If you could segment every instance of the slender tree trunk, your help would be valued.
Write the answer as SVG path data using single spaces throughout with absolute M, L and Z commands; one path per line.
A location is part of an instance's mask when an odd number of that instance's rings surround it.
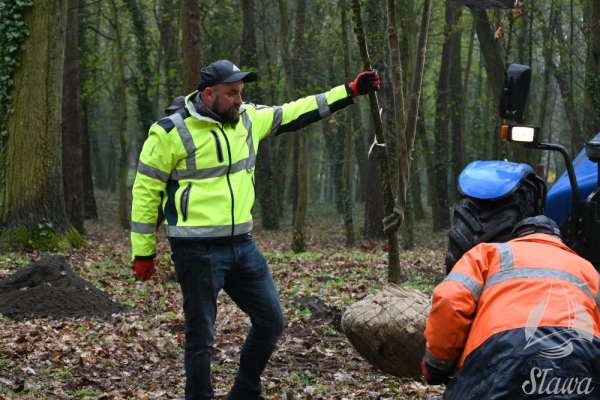
M 306 131 L 295 133 L 295 151 L 297 155 L 295 167 L 297 180 L 297 193 L 293 223 L 294 229 L 291 247 L 293 251 L 297 253 L 306 251 L 305 230 L 306 215 L 308 199 L 308 175 L 306 139 Z M 294 53 L 296 57 L 292 69 L 294 80 L 294 87 L 299 88 L 305 84 L 301 73 L 304 69 L 304 41 L 306 0 L 298 0 L 294 41 Z
M 84 205 L 84 219 L 98 219 L 98 214 L 95 197 L 93 177 L 92 173 L 90 147 L 91 145 L 87 119 L 88 113 L 87 108 L 84 104 L 83 109 L 83 120 L 84 118 L 82 134 L 82 159 L 83 165 L 82 170 Z
M 585 86 L 585 97 L 584 120 L 585 126 L 584 137 L 589 138 L 596 134 L 600 129 L 600 0 L 587 0 L 584 15 L 584 19 L 585 25 L 590 28 L 587 33 L 587 48 Z
M 367 172 L 365 208 L 364 227 L 364 237 L 367 239 L 386 239 L 383 227 L 384 211 L 382 195 L 382 181 L 380 167 L 378 160 L 378 152 L 385 151 L 385 148 L 374 146 L 368 158 L 366 168 Z M 369 128 L 369 143 L 372 143 L 375 137 L 373 128 Z
M 420 221 L 425 219 L 425 213 L 422 201 L 422 189 L 421 182 L 419 174 L 419 169 L 418 160 L 420 156 L 420 151 L 413 151 L 414 157 L 410 165 L 411 171 L 409 186 L 410 197 L 411 201 L 414 211 L 414 215 L 415 221 Z
M 344 126 L 343 178 L 343 191 L 340 193 L 343 211 L 344 224 L 346 232 L 346 246 L 353 246 L 355 242 L 353 215 L 353 205 L 350 190 L 350 175 L 352 152 L 352 113 L 346 113 L 340 118 L 343 118 Z M 349 68 L 350 64 L 349 57 L 349 44 L 347 28 L 348 24 L 346 9 L 347 9 L 346 0 L 340 0 L 342 35 L 344 66 L 344 76 L 348 79 L 350 75 Z
M 258 55 L 255 16 L 255 0 L 240 0 L 240 6 L 242 10 L 242 42 L 243 44 L 240 49 L 240 61 L 241 69 L 258 71 Z M 244 100 L 256 102 L 263 97 L 260 92 L 260 85 L 253 83 L 244 85 Z
M 193 38 L 179 38 L 179 30 L 183 16 L 188 14 L 182 10 L 183 5 L 179 6 L 180 2 L 175 0 L 162 0 L 158 2 L 155 17 L 158 29 L 160 50 L 159 64 L 160 68 L 162 85 L 157 89 L 162 89 L 163 101 L 162 107 L 155 109 L 156 113 L 162 113 L 163 109 L 167 107 L 174 98 L 180 95 L 185 95 L 192 91 L 196 87 L 190 83 L 189 91 L 182 90 L 182 68 L 181 64 L 182 54 L 182 45 L 186 45 L 188 40 Z M 195 71 L 196 81 L 196 86 L 199 82 L 199 71 Z M 193 68 L 200 65 L 199 64 L 188 67 Z M 157 90 L 157 95 L 161 93 L 161 90 Z M 191 23 L 188 19 L 186 22 Z
M 504 74 L 505 66 L 502 60 L 501 51 L 500 47 L 494 37 L 494 33 L 492 30 L 492 25 L 485 9 L 481 9 L 469 8 L 472 14 L 476 24 L 476 30 L 481 49 L 486 49 L 482 53 L 484 60 L 487 73 L 487 76 L 491 91 L 499 97 L 504 85 Z
M 82 126 L 80 118 L 81 110 L 79 92 L 80 83 L 79 76 L 78 21 L 78 0 L 68 0 L 67 23 L 63 80 L 62 109 L 62 149 L 64 194 L 66 211 L 71 224 L 79 233 L 84 233 L 83 190 L 83 176 L 82 169 L 83 165 L 82 154 Z
M 449 228 L 450 224 L 450 216 L 448 206 L 448 146 L 449 110 L 450 82 L 452 67 L 453 37 L 451 33 L 456 23 L 456 5 L 447 0 L 446 3 L 446 23 L 442 53 L 442 57 L 437 90 L 435 125 L 435 139 L 434 152 L 435 164 L 434 168 L 435 172 L 435 184 L 437 191 L 437 196 L 435 200 L 438 204 L 438 214 L 433 216 L 433 230 L 440 230 Z
M 152 123 L 156 120 L 156 116 L 153 105 L 151 89 L 151 81 L 154 80 L 154 73 L 151 63 L 151 58 L 147 55 L 151 53 L 150 33 L 146 23 L 144 3 L 139 0 L 127 0 L 125 1 L 133 26 L 133 33 L 136 39 L 132 46 L 135 51 L 135 66 L 138 72 L 133 76 L 129 78 L 129 86 L 135 95 L 136 105 L 135 109 L 139 127 L 136 131 L 131 144 L 134 152 L 135 158 L 138 159 L 144 142 L 147 137 L 147 133 Z
M 425 125 L 424 116 L 421 110 L 419 113 L 420 117 L 417 124 L 417 133 L 422 152 L 424 159 L 424 163 L 426 166 L 426 170 L 428 185 L 428 198 L 432 217 L 439 214 L 438 208 L 440 204 L 436 201 L 437 195 L 437 188 L 435 184 L 435 162 L 433 153 L 430 149 L 430 146 Z
M 285 78 L 285 93 L 287 98 L 292 98 L 295 92 L 290 52 L 288 37 L 289 37 L 289 26 L 287 4 L 286 0 L 278 0 L 279 9 L 280 31 L 280 39 L 279 44 L 282 61 L 282 65 Z M 276 178 L 275 176 L 276 185 L 279 189 L 277 192 L 277 207 L 280 217 L 283 216 L 283 211 L 285 203 L 285 191 L 282 189 L 286 187 L 286 174 L 293 146 L 293 135 L 285 135 L 279 140 L 275 164 L 282 167 L 276 169 Z
M 98 215 L 94 191 L 94 183 L 99 184 L 102 179 L 100 175 L 93 176 L 91 151 L 93 143 L 90 125 L 97 100 L 96 98 L 84 92 L 83 87 L 97 87 L 97 70 L 87 67 L 95 62 L 91 59 L 96 55 L 94 51 L 98 41 L 98 35 L 88 35 L 84 29 L 79 29 L 79 49 L 81 82 L 80 89 L 80 101 L 82 113 L 82 164 L 83 162 L 82 172 L 84 203 L 84 219 L 97 219 Z M 87 25 L 94 26 L 94 21 L 97 25 L 99 19 L 93 9 L 86 7 L 80 7 L 78 11 L 78 16 L 80 21 L 80 25 Z
M 579 113 L 576 107 L 574 98 L 572 76 L 572 54 L 570 51 L 566 60 L 561 59 L 561 65 L 554 64 L 552 69 L 556 80 L 558 84 L 570 129 L 571 137 L 571 154 L 576 154 L 576 152 L 583 148 L 585 138 L 582 137 L 582 129 L 580 121 L 578 117 Z M 564 48 L 572 47 L 570 43 L 566 42 L 562 27 L 561 13 L 557 14 L 558 21 L 555 27 L 557 31 L 555 37 Z
M 125 68 L 123 44 L 117 6 L 114 0 L 110 0 L 112 26 L 115 37 L 115 50 L 117 63 L 116 68 L 116 91 L 117 101 L 116 108 L 118 120 L 119 146 L 118 171 L 118 218 L 119 222 L 124 229 L 130 229 L 130 224 L 128 213 L 128 197 L 127 182 L 129 169 L 128 154 L 128 144 L 129 140 L 128 136 L 127 113 L 127 96 L 125 76 Z
M 393 194 L 392 185 L 387 152 L 385 148 L 383 150 L 378 148 L 378 158 L 380 169 L 382 186 L 382 197 L 384 208 L 384 212 L 387 218 L 393 215 L 395 203 Z M 363 27 L 360 0 L 352 0 L 351 8 L 353 12 L 354 30 L 356 34 L 364 70 L 368 70 L 372 68 L 371 62 L 367 47 L 367 43 Z M 388 278 L 393 282 L 398 278 L 394 274 L 400 270 L 399 261 L 399 241 L 396 229 L 384 231 L 389 245 L 388 252 Z M 386 144 L 382 121 L 379 111 L 379 105 L 376 93 L 369 93 L 370 112 L 374 127 L 375 135 L 379 144 Z
M 200 81 L 201 59 L 201 46 L 200 23 L 200 10 L 198 0 L 183 0 L 181 3 L 181 20 L 183 59 L 183 68 L 182 72 L 183 78 L 183 91 L 185 94 L 193 92 L 197 87 Z
M 261 220 L 263 228 L 270 230 L 277 230 L 280 226 L 280 219 L 281 211 L 279 208 L 278 196 L 280 187 L 284 187 L 285 182 L 282 182 L 282 186 L 277 185 L 278 176 L 277 171 L 281 170 L 285 171 L 285 167 L 276 163 L 277 159 L 277 144 L 285 142 L 285 139 L 275 138 L 270 136 L 260 143 L 260 149 L 257 155 L 257 162 L 256 166 L 258 199 L 261 210 Z M 268 100 L 263 100 L 269 104 L 274 104 L 276 101 L 275 93 L 273 89 L 274 85 L 270 85 L 266 90 L 262 91 L 259 84 L 253 89 L 256 94 L 257 100 L 268 94 Z M 257 24 L 263 37 L 268 37 L 266 24 Z M 270 52 L 274 50 L 265 44 L 263 51 L 267 59 L 271 59 Z M 271 66 L 268 63 L 266 66 L 266 76 L 271 78 L 272 74 Z M 250 2 L 243 1 L 244 10 L 250 7 Z M 250 64 L 258 69 L 258 60 L 254 59 L 255 64 Z M 242 54 L 242 61 L 246 63 L 244 54 L 248 53 L 243 51 Z M 272 165 L 278 165 L 279 168 L 273 169 Z M 282 172 L 281 177 L 285 178 L 285 174 Z M 251 17 L 245 15 L 244 20 Z M 256 38 L 256 23 L 254 35 Z M 263 20 L 264 16 L 259 16 Z M 248 21 L 249 24 L 254 22 Z
M 452 38 L 453 43 L 452 50 L 452 57 L 450 82 L 449 107 L 451 140 L 450 175 L 450 182 L 457 182 L 458 175 L 464 167 L 463 140 L 462 120 L 464 116 L 461 112 L 463 109 L 462 103 L 466 102 L 466 98 L 459 95 L 463 92 L 462 83 L 462 53 L 461 49 L 462 35 L 462 29 L 458 29 L 458 22 L 460 18 L 459 8 L 456 15 L 455 24 L 456 28 L 453 29 Z M 454 184 L 449 187 L 449 198 L 453 204 L 456 201 L 457 195 Z
M 409 203 L 407 200 L 407 194 L 410 176 L 410 156 L 411 150 L 409 147 L 410 140 L 407 140 L 407 126 L 405 113 L 404 92 L 402 65 L 397 29 L 396 12 L 395 0 L 387 0 L 388 32 L 388 46 L 390 55 L 394 110 L 396 133 L 397 152 L 398 156 L 397 175 L 398 184 L 396 193 L 395 206 L 395 210 L 398 215 L 402 239 L 405 248 L 411 248 L 414 243 L 414 220 L 406 221 L 406 215 L 413 215 L 407 211 Z M 394 283 L 400 283 L 401 277 L 401 270 L 392 272 L 388 272 L 388 279 Z M 413 225 L 406 227 L 405 222 Z

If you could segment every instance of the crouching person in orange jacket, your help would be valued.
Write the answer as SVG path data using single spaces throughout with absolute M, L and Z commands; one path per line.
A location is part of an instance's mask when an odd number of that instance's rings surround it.
M 448 383 L 444 399 L 529 399 L 542 397 L 546 399 L 569 399 L 600 398 L 600 354 L 599 275 L 592 265 L 562 243 L 559 229 L 555 222 L 544 216 L 536 216 L 524 220 L 515 227 L 512 240 L 506 243 L 482 243 L 469 250 L 457 263 L 450 274 L 434 290 L 431 310 L 424 333 L 427 341 L 425 357 L 422 362 L 423 374 L 429 384 Z

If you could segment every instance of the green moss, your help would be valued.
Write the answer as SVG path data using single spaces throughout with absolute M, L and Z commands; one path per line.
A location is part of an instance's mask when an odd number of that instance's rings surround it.
M 79 233 L 76 229 L 72 228 L 67 232 L 67 236 L 70 243 L 74 248 L 86 248 L 88 247 L 88 243 L 84 236 Z
M 79 248 L 87 246 L 87 242 L 84 237 L 75 230 L 71 228 L 65 232 L 61 232 L 55 229 L 52 223 L 44 220 L 30 228 L 21 226 L 3 231 L 0 237 L 0 243 L 5 251 L 12 251 L 22 249 L 26 249 L 42 251 L 67 251 L 74 247 Z

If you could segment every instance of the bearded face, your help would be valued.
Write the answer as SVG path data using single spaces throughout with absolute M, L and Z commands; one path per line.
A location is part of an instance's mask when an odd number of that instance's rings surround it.
M 242 103 L 242 97 L 241 95 L 244 88 L 244 83 L 240 80 L 239 82 L 223 83 L 215 85 L 206 89 L 207 101 L 204 103 L 216 114 L 217 114 L 224 123 L 236 124 L 239 120 L 239 110 Z
M 220 96 L 218 95 L 213 105 L 212 111 L 216 113 L 220 117 L 224 123 L 228 123 L 235 124 L 239 121 L 239 112 L 240 104 L 232 104 L 229 102 L 224 102 Z

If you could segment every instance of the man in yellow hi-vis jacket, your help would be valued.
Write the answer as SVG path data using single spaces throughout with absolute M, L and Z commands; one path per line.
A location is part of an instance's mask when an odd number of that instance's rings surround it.
M 135 272 L 141 279 L 148 279 L 154 271 L 157 220 L 159 205 L 164 212 L 166 233 L 170 243 L 177 279 L 181 287 L 186 324 L 185 339 L 186 399 L 211 399 L 214 394 L 210 377 L 210 358 L 213 344 L 218 294 L 222 288 L 242 310 L 249 315 L 252 325 L 241 351 L 239 369 L 227 399 L 257 399 L 261 392 L 260 377 L 283 329 L 284 320 L 277 291 L 265 259 L 249 236 L 253 226 L 251 210 L 255 200 L 253 177 L 259 141 L 269 136 L 298 130 L 354 103 L 354 98 L 379 89 L 380 81 L 376 70 L 361 72 L 353 82 L 333 88 L 325 93 L 310 96 L 279 106 L 260 106 L 242 102 L 243 84 L 257 80 L 256 72 L 242 72 L 231 61 L 219 60 L 202 69 L 198 90 L 185 98 L 185 106 L 152 126 L 142 150 L 133 190 L 131 241 Z

